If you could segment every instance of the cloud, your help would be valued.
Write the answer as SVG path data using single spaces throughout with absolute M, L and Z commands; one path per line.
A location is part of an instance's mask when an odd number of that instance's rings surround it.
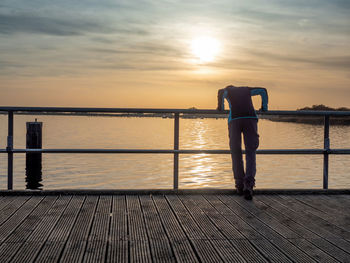
M 65 17 L 64 19 L 51 17 L 36 16 L 31 14 L 0 14 L 0 33 L 6 34 L 25 33 L 32 33 L 52 35 L 59 36 L 66 36 L 83 35 L 89 32 L 110 32 L 113 30 L 104 24 L 86 19 L 74 19 Z
M 338 69 L 350 69 L 350 55 L 337 56 L 313 57 L 304 56 L 300 54 L 296 55 L 285 55 L 274 53 L 251 50 L 249 53 L 254 56 L 269 61 L 273 60 L 277 61 L 281 61 L 287 63 L 292 62 L 308 64 L 312 64 L 315 66 L 330 68 Z
M 131 43 L 125 44 L 121 47 L 109 48 L 91 48 L 87 50 L 99 53 L 120 54 L 124 54 L 128 55 L 133 54 L 159 55 L 164 56 L 178 57 L 183 56 L 184 52 L 180 50 L 180 47 L 176 48 L 171 46 L 171 45 L 156 43 L 143 42 L 141 43 Z

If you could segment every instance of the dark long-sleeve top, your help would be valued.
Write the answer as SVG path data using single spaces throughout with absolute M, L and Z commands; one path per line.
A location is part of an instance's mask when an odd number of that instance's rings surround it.
M 227 87 L 218 91 L 218 110 L 224 110 L 224 99 L 227 100 L 230 108 L 230 112 L 229 116 L 228 121 L 229 122 L 233 120 L 244 118 L 258 118 L 254 109 L 251 97 L 256 95 L 260 95 L 262 103 L 261 108 L 262 111 L 268 111 L 268 96 L 266 88 L 256 87 L 243 87 L 227 86 Z

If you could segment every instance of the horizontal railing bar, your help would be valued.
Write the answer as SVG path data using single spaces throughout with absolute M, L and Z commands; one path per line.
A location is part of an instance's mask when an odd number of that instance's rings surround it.
M 330 149 L 328 152 L 328 153 L 333 154 L 350 154 L 350 149 Z
M 176 153 L 181 154 L 230 154 L 230 150 L 200 150 L 202 149 L 194 150 L 184 150 L 162 149 L 14 149 L 10 152 L 17 153 L 100 153 L 133 154 L 172 154 Z M 258 154 L 322 154 L 328 151 L 324 149 L 261 149 L 256 152 Z M 327 154 L 350 154 L 350 149 L 329 149 Z M 5 149 L 0 149 L 0 153 L 6 153 L 9 152 Z M 242 152 L 245 153 L 244 149 Z
M 8 107 L 0 107 L 0 111 L 4 112 L 8 111 L 17 112 L 75 112 L 104 113 L 173 113 L 196 114 L 228 114 L 230 111 L 219 111 L 212 109 L 166 109 L 144 108 L 91 108 L 69 107 Z M 269 111 L 265 112 L 257 111 L 257 115 L 289 115 L 312 116 L 350 116 L 350 111 L 308 111 Z

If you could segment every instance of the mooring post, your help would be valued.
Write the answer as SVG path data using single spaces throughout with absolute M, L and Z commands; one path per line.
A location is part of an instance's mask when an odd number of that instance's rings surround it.
M 26 153 L 26 175 L 27 189 L 37 189 L 41 186 L 40 182 L 42 179 L 42 153 Z M 37 122 L 35 119 L 35 122 L 27 122 L 26 125 L 27 132 L 26 135 L 26 149 L 42 149 L 42 122 Z
M 174 150 L 179 150 L 179 113 L 175 113 L 174 120 Z M 179 155 L 178 153 L 174 153 L 174 170 L 173 175 L 174 179 L 173 186 L 174 190 L 177 190 L 178 188 L 178 177 L 179 159 Z
M 329 130 L 329 115 L 325 115 L 324 118 L 324 151 L 323 170 L 323 189 L 328 189 L 328 179 L 329 161 L 329 151 L 330 147 Z
M 6 151 L 7 149 L 8 157 L 8 190 L 12 190 L 13 188 L 13 137 L 14 115 L 13 111 L 9 111 L 8 114 L 8 129 L 7 146 Z

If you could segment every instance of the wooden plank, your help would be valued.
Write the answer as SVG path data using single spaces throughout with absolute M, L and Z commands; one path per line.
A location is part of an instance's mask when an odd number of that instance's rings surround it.
M 320 238 L 321 239 L 316 239 L 312 240 L 312 243 L 333 257 L 341 262 L 349 262 L 350 256 L 349 250 L 347 250 L 347 252 L 333 245 L 329 242 L 325 240 Z
M 72 196 L 60 196 L 53 205 L 48 212 L 44 216 L 43 214 L 43 219 L 42 221 L 29 237 L 28 240 L 29 242 L 33 241 L 41 241 L 45 242 L 47 238 L 50 234 L 52 230 L 55 226 L 57 222 L 62 215 L 72 198 Z
M 260 251 L 268 258 L 272 261 L 281 258 L 285 257 L 280 253 L 283 252 L 287 257 L 289 253 L 298 253 L 298 249 L 294 248 L 291 244 L 286 243 L 284 244 L 277 241 L 282 238 L 278 235 L 274 234 L 272 235 L 268 235 L 268 241 L 273 244 L 277 248 L 278 248 L 280 252 L 274 249 L 270 244 L 266 243 L 266 240 L 263 241 L 264 247 L 270 249 L 265 249 L 265 251 Z M 220 200 L 215 202 L 215 197 L 211 196 L 207 196 L 205 197 L 211 201 L 216 203 L 212 206 L 219 208 L 220 211 L 224 211 L 224 215 L 229 215 L 231 210 L 227 211 L 227 206 L 225 209 L 225 205 L 222 204 Z M 242 211 L 239 206 L 236 211 L 240 211 L 243 212 L 241 216 L 246 220 L 251 222 L 253 227 L 256 226 L 257 221 L 255 219 L 251 220 L 252 219 L 250 215 Z M 296 258 L 303 262 L 307 262 L 307 261 L 311 262 L 308 257 L 305 257 L 302 252 Z M 254 240 L 263 238 L 255 238 L 255 234 L 253 237 L 248 239 L 254 244 L 260 243 L 258 242 L 254 242 Z M 269 254 L 268 255 L 269 251 L 276 251 L 272 254 Z M 257 226 L 265 228 L 262 226 L 258 222 Z M 229 204 L 236 206 L 232 202 Z M 243 223 L 243 227 L 247 228 L 246 227 Z M 256 203 L 256 197 L 255 200 Z M 284 250 L 287 249 L 287 251 Z
M 84 255 L 83 262 L 86 263 L 104 262 L 106 255 L 107 241 L 101 240 L 90 240 L 87 245 L 86 248 Z
M 191 244 L 195 249 L 200 260 L 204 262 L 222 262 L 222 259 L 218 250 L 218 249 L 212 241 L 208 239 L 208 235 L 205 234 L 203 230 L 206 226 L 204 225 L 199 225 L 195 218 L 193 216 L 177 196 L 173 195 L 167 197 L 169 204 L 172 208 L 176 215 L 178 220 L 183 227 L 185 232 L 190 239 Z M 234 250 L 233 246 L 231 250 Z
M 47 213 L 43 215 L 43 218 L 39 225 L 37 226 L 23 245 L 18 251 L 14 257 L 11 262 L 33 262 L 38 253 L 39 253 L 40 249 L 44 243 L 67 206 L 71 199 L 71 196 L 60 196 L 53 205 Z
M 317 262 L 338 262 L 337 260 L 333 258 L 317 247 L 305 239 L 290 239 L 289 241 L 299 248 L 307 254 L 314 260 Z
M 255 197 L 255 205 L 261 210 L 262 210 L 271 216 L 275 218 L 284 225 L 285 225 L 304 238 L 318 238 L 320 237 L 313 232 L 307 229 L 303 224 L 299 224 L 298 221 L 295 221 L 291 218 L 287 216 L 279 211 L 278 206 L 276 207 L 274 202 L 269 202 L 269 200 L 267 196 L 263 195 L 260 195 Z
M 109 230 L 110 222 L 111 214 L 110 216 L 112 201 L 112 196 L 100 196 L 97 207 L 95 212 L 94 219 L 88 241 L 86 249 L 83 260 L 83 262 L 101 262 L 105 260 L 107 249 L 107 245 L 109 238 Z
M 152 258 L 153 262 L 160 262 L 158 263 L 167 262 L 176 262 L 174 254 L 172 251 L 169 241 L 165 240 L 159 240 L 151 239 L 150 241 L 150 245 L 152 254 Z
M 169 238 L 170 242 L 172 248 L 177 262 L 199 262 L 195 251 L 188 239 L 184 231 L 177 220 L 177 219 L 171 208 L 166 200 L 164 196 L 152 196 L 153 200 L 165 230 Z
M 68 205 L 64 212 L 51 232 L 40 252 L 36 259 L 36 262 L 58 262 L 62 251 L 63 250 L 75 221 L 86 196 L 74 196 Z
M 108 245 L 108 247 L 107 252 L 108 250 L 107 257 L 107 263 L 117 263 L 128 262 L 128 241 L 122 240 L 111 240 Z
M 309 206 L 313 207 L 314 209 L 330 215 L 333 216 L 333 215 L 338 216 L 344 216 L 346 211 L 350 212 L 350 208 L 339 203 L 339 200 L 338 202 L 334 202 L 334 198 L 330 198 L 329 196 L 323 195 L 316 195 L 318 196 L 310 195 L 305 195 L 301 196 L 294 196 L 296 199 L 304 203 Z
M 112 197 L 110 196 L 100 196 L 98 204 L 95 212 L 94 219 L 94 220 L 91 231 L 89 235 L 89 241 L 108 241 L 109 223 L 111 215 L 110 212 L 111 211 Z
M 308 239 L 312 244 L 320 248 L 327 253 L 332 256 L 338 259 L 341 259 L 347 256 L 344 253 L 344 251 L 340 251 L 336 244 L 342 242 L 346 242 L 345 240 L 341 241 L 341 240 L 337 241 L 337 239 L 326 237 L 329 233 L 328 231 L 324 231 L 324 229 L 316 224 L 308 215 L 306 215 L 299 211 L 293 210 L 295 207 L 295 205 L 292 200 L 286 200 L 278 196 L 268 196 L 266 200 L 271 199 L 270 202 L 274 203 L 274 207 L 278 207 L 278 210 L 294 220 L 302 224 L 308 229 L 316 234 L 321 238 L 315 239 Z M 335 253 L 332 251 L 339 251 L 339 254 Z M 333 244 L 329 242 L 336 242 Z M 296 207 L 299 207 L 298 204 Z
M 0 225 L 1 225 L 22 206 L 25 202 L 31 198 L 30 196 L 17 196 L 15 197 L 7 199 L 7 197 L 5 203 L 6 205 L 1 209 L 0 218 Z
M 194 196 L 192 199 L 196 206 L 198 206 L 208 217 L 211 221 L 220 231 L 227 239 L 241 239 L 245 238 L 243 234 L 232 224 L 212 207 L 210 203 L 203 197 L 203 196 L 199 195 L 198 196 Z
M 0 262 L 5 263 L 9 262 L 16 253 L 18 250 L 22 245 L 22 243 L 14 243 L 4 242 L 0 247 Z
M 212 262 L 214 263 L 219 262 L 223 262 L 223 261 L 220 256 L 213 247 L 213 245 L 210 240 L 205 240 L 195 239 L 191 241 L 193 244 L 195 248 L 198 253 L 198 255 L 202 262 Z
M 210 203 L 202 196 L 191 196 L 191 199 L 196 203 L 192 204 L 196 207 L 197 205 L 209 218 L 221 233 L 228 239 L 235 239 L 244 238 L 244 236 L 238 232 L 236 228 L 233 227 L 225 217 L 212 207 Z M 216 250 L 220 256 L 223 261 L 230 262 L 245 262 L 242 256 L 232 244 L 228 240 L 220 239 L 213 239 L 215 240 L 210 240 L 212 245 Z M 200 224 L 201 228 L 205 228 L 205 225 L 201 225 Z M 257 231 L 255 235 L 259 235 Z M 254 231 L 252 228 L 248 229 Z M 193 205 L 190 209 L 192 210 Z M 185 213 L 187 210 L 182 212 Z M 221 201 L 219 202 L 223 205 Z M 224 207 L 228 209 L 225 205 Z M 244 223 L 246 222 L 240 220 Z M 211 196 L 207 196 L 210 198 Z M 179 215 L 182 216 L 182 214 Z
M 224 217 L 242 233 L 245 237 L 246 238 L 250 240 L 253 239 L 260 239 L 264 238 L 260 233 L 253 228 L 241 218 L 230 209 L 220 200 L 219 200 L 217 196 L 211 195 L 206 195 L 205 198 L 215 210 L 219 213 Z
M 8 262 L 17 252 L 17 251 L 27 239 L 36 227 L 42 220 L 42 216 L 48 211 L 57 198 L 56 196 L 47 196 L 40 203 L 30 214 L 30 215 L 26 217 L 19 227 L 16 228 L 0 247 L 0 262 Z
M 319 217 L 326 221 L 330 224 L 335 225 L 332 231 L 337 233 L 337 230 L 343 232 L 349 232 L 345 238 L 350 238 L 350 232 L 346 230 L 350 228 L 350 218 L 349 213 L 345 212 L 346 207 L 334 209 L 330 205 L 326 203 L 326 201 L 314 198 L 311 196 L 307 196 L 297 196 L 295 197 L 298 201 L 302 203 L 304 208 L 309 212 L 314 215 Z M 343 230 L 339 230 L 340 227 Z
M 346 239 L 350 239 L 350 231 L 348 231 L 342 228 L 338 227 L 334 225 L 319 216 L 325 217 L 323 213 L 319 213 L 319 215 L 318 216 L 313 213 L 317 213 L 314 209 L 307 205 L 303 203 L 302 203 L 291 196 L 282 196 L 283 199 L 288 201 L 288 205 L 295 211 L 306 216 L 315 224 L 320 228 L 322 229 L 322 236 L 331 239 L 337 239 L 341 238 Z
M 145 226 L 150 240 L 163 240 L 168 241 L 168 238 L 165 231 L 161 221 L 159 217 L 159 215 L 154 205 L 152 198 L 148 195 L 139 195 L 141 206 L 145 222 Z
M 167 199 L 169 204 L 173 210 L 177 218 L 177 219 L 181 225 L 183 227 L 184 231 L 189 239 L 204 239 L 208 238 L 206 236 L 198 225 L 195 221 L 182 203 L 176 195 L 169 195 L 165 197 Z
M 204 213 L 196 204 L 192 199 L 192 196 L 179 196 L 180 199 L 191 215 L 197 223 L 197 224 L 201 226 L 201 229 L 208 239 L 215 239 L 213 240 L 222 239 L 226 239 L 225 237 Z
M 316 233 L 313 233 L 306 228 L 310 226 L 310 224 L 302 224 L 302 228 L 298 229 L 295 225 L 294 227 L 294 231 L 295 231 L 299 230 L 301 235 L 304 233 L 304 238 L 313 239 L 317 239 L 324 236 L 319 234 L 320 231 L 324 234 L 324 226 L 323 228 L 321 224 L 322 229 L 321 230 L 317 231 L 318 227 L 313 227 L 314 232 Z M 326 235 L 331 237 L 325 238 L 327 239 L 332 243 L 339 247 L 340 248 L 346 251 L 350 251 L 350 242 L 346 241 L 341 238 L 334 237 L 334 233 L 329 233 L 332 231 L 330 230 L 326 231 Z M 311 213 L 313 209 L 305 205 L 302 206 L 306 209 L 300 209 L 299 212 L 303 213 L 304 211 L 309 212 Z M 343 229 L 340 229 L 335 226 L 333 226 L 332 230 L 336 229 L 335 232 L 340 234 L 341 235 L 347 230 Z M 299 222 L 300 220 L 300 215 L 296 217 L 294 214 L 295 219 L 294 217 L 295 222 Z M 321 219 L 320 219 L 327 227 L 328 228 L 329 224 L 332 224 L 328 222 L 330 221 L 325 222 Z M 311 226 L 317 222 L 317 217 L 315 221 L 314 219 Z M 309 220 L 309 214 L 306 214 L 306 220 Z M 269 202 L 273 205 L 276 205 L 276 202 L 271 201 L 273 202 Z M 269 198 L 265 199 L 265 202 L 269 203 L 268 202 Z M 320 215 L 320 216 L 324 216 L 323 215 L 322 211 Z M 297 205 L 300 202 L 296 201 Z M 316 210 L 317 214 L 320 211 Z M 263 199 L 264 199 L 264 197 L 259 197 Z
M 130 244 L 130 258 L 131 262 L 151 262 L 152 260 L 151 252 L 149 243 L 148 236 L 139 199 L 138 195 L 129 195 L 126 196 L 128 216 L 129 235 L 130 241 L 129 246 Z
M 312 244 L 309 240 L 321 238 L 313 232 L 307 229 L 304 224 L 298 224 L 299 215 L 295 214 L 294 223 L 291 222 L 292 218 L 287 217 L 286 215 L 282 213 L 283 209 L 279 209 L 280 205 L 276 202 L 272 200 L 267 196 L 259 196 L 259 199 L 267 205 L 271 206 L 263 209 L 266 211 L 280 219 L 281 222 L 287 222 L 288 226 L 293 226 L 293 229 L 301 234 L 304 232 L 304 239 L 289 239 L 288 241 L 292 243 L 297 247 L 301 249 L 303 252 L 307 254 L 316 261 L 328 262 L 332 262 L 333 258 L 330 257 L 316 246 Z M 284 219 L 285 217 L 291 219 L 288 221 Z
M 34 262 L 37 263 L 41 263 L 45 262 L 49 263 L 54 262 L 58 262 L 60 257 L 60 253 L 65 245 L 65 242 L 59 241 L 45 241 L 47 242 L 43 243 L 42 248 L 39 253 L 36 257 Z M 36 245 L 33 246 L 36 247 Z
M 68 240 L 68 242 L 72 240 L 77 241 L 87 241 L 94 217 L 97 205 L 99 198 L 98 196 L 87 196 L 84 203 L 81 208 L 73 229 Z
M 251 202 L 246 202 L 246 200 L 242 198 L 238 198 L 236 197 L 231 199 L 232 200 L 236 201 L 241 207 L 245 209 L 261 221 L 273 229 L 283 237 L 286 238 L 301 238 L 301 236 L 288 227 L 284 225 L 276 219 L 271 216 L 264 211 L 260 209 L 259 208 L 256 203 L 256 198 Z
M 312 262 L 313 260 L 283 237 L 281 234 L 276 231 L 283 229 L 283 225 L 278 224 L 278 227 L 274 227 L 275 231 L 274 232 L 266 222 L 273 222 L 279 221 L 273 219 L 273 220 L 270 219 L 267 221 L 266 218 L 272 218 L 270 217 L 265 217 L 265 224 L 251 213 L 244 209 L 243 206 L 238 205 L 234 200 L 239 198 L 243 200 L 243 199 L 239 197 L 225 196 L 219 196 L 220 200 L 221 200 L 231 209 L 235 212 L 251 226 L 256 230 L 260 232 L 268 241 L 278 248 L 280 252 L 281 252 L 287 256 L 292 255 L 301 262 L 308 262 L 306 261 Z M 250 209 L 253 213 L 257 213 L 261 214 L 262 213 L 253 211 L 251 207 Z M 251 202 L 243 201 L 249 204 L 249 203 L 253 203 Z M 289 232 L 284 231 L 285 234 Z M 272 254 L 271 257 L 275 257 Z M 257 211 L 259 209 L 256 207 Z M 253 202 L 256 202 L 255 199 Z
M 198 257 L 195 252 L 195 251 L 192 247 L 189 240 L 185 240 L 179 239 L 176 240 L 174 239 L 170 241 L 171 245 L 173 248 L 176 259 L 177 262 L 186 263 L 199 262 Z
M 227 239 L 243 239 L 244 237 L 239 231 L 230 224 L 227 220 L 214 210 L 208 202 L 201 196 L 181 196 L 180 200 L 181 199 L 195 220 L 200 224 L 201 228 L 211 241 L 216 240 Z M 267 262 L 264 258 L 259 252 L 255 251 L 253 246 L 249 242 L 246 244 L 244 244 L 245 249 L 249 251 L 254 254 L 254 259 L 263 262 Z M 244 243 L 235 243 L 234 246 L 231 241 L 230 254 L 235 255 L 234 260 L 240 260 L 245 257 L 239 254 L 237 248 Z M 216 246 L 217 243 L 212 242 L 213 247 L 218 251 L 222 259 L 219 260 L 225 259 L 225 255 L 223 250 L 219 247 Z M 200 258 L 205 251 L 209 251 L 211 255 L 216 255 L 216 253 L 211 252 L 207 246 L 204 251 L 199 251 Z M 219 261 L 213 257 L 207 259 L 202 257 L 201 259 L 207 261 Z M 213 236 L 213 231 L 217 231 L 219 233 Z M 211 228 L 210 232 L 205 231 L 202 229 L 210 229 Z M 197 242 L 194 239 L 193 242 Z
M 125 195 L 113 195 L 112 209 L 112 213 L 115 214 L 127 214 L 127 210 L 126 199 Z
M 332 199 L 336 201 L 340 204 L 341 204 L 349 209 L 350 203 L 350 195 L 349 194 L 345 195 L 332 195 L 330 196 L 326 195 L 324 196 Z
M 130 253 L 130 262 L 141 262 L 145 263 L 152 262 L 152 259 L 150 253 L 149 242 L 144 240 L 131 240 L 133 241 L 129 241 Z
M 218 252 L 220 256 L 224 262 L 234 262 L 238 263 L 243 262 L 247 262 L 243 257 L 232 244 L 229 240 L 212 240 L 212 243 Z
M 6 242 L 11 243 L 16 243 L 25 242 L 26 240 L 29 236 L 40 223 L 43 218 L 43 215 L 48 212 L 49 208 L 50 209 L 57 199 L 57 196 L 46 196 L 39 204 L 24 220 L 18 228 L 16 228 L 6 240 Z
M 63 252 L 61 257 L 61 261 L 59 262 L 82 262 L 82 259 L 84 255 L 85 249 L 87 244 L 87 240 L 79 240 L 71 239 L 73 240 L 69 240 L 66 244 Z M 68 258 L 71 261 L 67 261 Z
M 350 229 L 350 195 L 346 196 L 340 195 L 326 196 L 328 195 L 322 195 L 322 198 L 331 206 L 335 208 L 335 210 L 340 211 L 342 211 L 337 213 L 339 214 L 343 214 L 339 217 L 335 216 L 334 215 L 332 223 L 336 223 L 336 225 L 346 230 Z M 350 241 L 350 238 L 345 238 L 349 241 Z
M 241 252 L 240 253 L 247 262 L 257 262 L 261 263 L 266 262 L 270 262 L 253 246 L 248 240 L 240 239 L 233 239 L 229 241 L 233 244 L 237 251 Z
M 107 262 L 128 262 L 129 258 L 128 253 L 128 236 L 127 217 L 127 213 L 126 198 L 124 195 L 120 196 L 114 194 L 112 202 L 111 221 L 109 230 L 110 236 L 110 242 L 108 243 L 107 256 Z
M 232 212 L 236 214 L 248 224 L 257 231 L 264 237 L 270 240 L 271 240 L 275 238 L 279 238 L 280 236 L 277 232 L 264 223 L 254 216 L 241 206 L 233 200 L 231 196 L 224 195 L 220 195 L 219 198 Z
M 14 213 L 0 226 L 0 243 L 1 243 L 15 230 L 17 226 L 21 224 L 26 217 L 32 212 L 43 199 L 43 197 L 40 197 L 36 196 L 31 198 L 27 201 Z
M 85 196 L 73 196 L 73 197 L 64 212 L 55 226 L 47 239 L 47 241 L 51 242 L 58 241 L 66 242 L 70 233 L 70 231 L 75 222 L 76 218 L 85 199 Z
M 124 196 L 113 196 L 112 210 L 111 215 L 112 216 L 111 221 L 110 230 L 109 228 L 110 236 L 111 240 L 122 240 L 127 241 L 128 239 L 127 217 L 126 198 L 125 196 Z
M 0 204 L 0 217 L 3 221 L 0 227 L 0 262 L 139 262 L 311 262 L 347 262 L 350 257 L 350 242 L 348 242 L 347 215 L 335 211 L 344 207 L 343 211 L 347 211 L 346 205 L 350 203 L 347 196 L 340 196 L 337 200 L 330 196 L 296 196 L 271 196 L 257 195 L 252 202 L 247 202 L 242 198 L 231 196 L 179 196 L 172 195 L 166 196 L 135 195 L 131 196 L 99 196 L 78 197 L 62 196 L 58 199 L 54 196 L 25 197 L 28 199 L 0 197 L 5 204 Z
M 273 239 L 269 241 L 292 260 L 296 262 L 304 262 L 306 263 L 311 262 L 315 262 L 312 258 L 297 246 L 290 242 L 291 239 L 287 239 L 281 237 L 274 239 Z
M 18 196 L 4 196 L 6 197 L 1 197 L 0 207 L 0 211 L 1 213 L 3 212 L 2 209 L 3 209 L 7 206 L 12 202 L 17 199 L 18 199 Z
M 146 241 L 148 240 L 147 233 L 143 216 L 140 205 L 139 199 L 137 195 L 128 195 L 127 197 L 126 195 L 127 205 L 128 214 L 129 236 L 130 240 L 135 241 L 135 240 Z
M 153 262 L 175 262 L 175 257 L 171 248 L 167 235 L 165 231 L 158 213 L 153 202 L 152 198 L 148 195 L 139 195 L 142 210 L 149 239 L 152 257 Z
M 9 262 L 17 263 L 18 262 L 24 262 L 29 263 L 34 262 L 34 260 L 41 246 L 44 242 L 30 241 L 28 241 L 23 244 L 13 258 Z
M 264 239 L 256 239 L 251 241 L 255 248 L 262 253 L 269 262 L 292 262 L 287 256 L 279 251 L 276 247 L 266 240 Z
M 186 234 L 184 232 L 167 202 L 164 196 L 154 196 L 151 198 L 153 198 L 155 205 L 159 215 L 160 215 L 161 220 L 167 234 L 170 240 L 187 240 Z
M 61 262 L 81 262 L 83 257 L 88 238 L 89 232 L 90 231 L 98 201 L 98 196 L 87 196 L 77 218 L 63 252 L 61 258 Z
M 201 196 L 196 196 L 192 198 L 200 208 L 208 214 L 210 219 L 215 223 L 224 235 L 230 239 L 242 239 L 243 235 L 239 234 L 239 235 L 235 234 L 233 235 L 229 232 L 238 232 L 237 228 L 232 228 L 233 226 L 227 221 Z M 291 262 L 291 260 L 268 241 L 264 239 L 255 239 L 250 242 L 255 246 L 256 250 L 257 249 L 271 262 Z

